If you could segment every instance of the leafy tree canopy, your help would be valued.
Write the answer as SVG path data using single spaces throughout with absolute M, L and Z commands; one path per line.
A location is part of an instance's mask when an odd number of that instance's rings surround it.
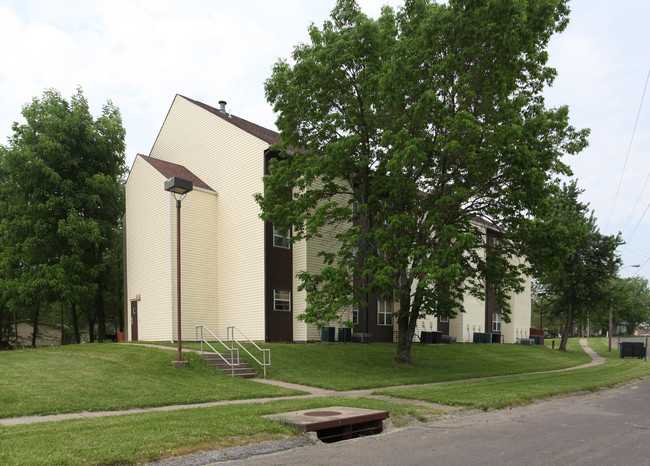
M 119 111 L 110 101 L 103 108 L 100 117 L 95 120 L 90 114 L 88 102 L 79 88 L 68 103 L 56 90 L 46 90 L 40 99 L 36 98 L 22 108 L 25 124 L 14 123 L 8 146 L 2 146 L 0 154 L 0 229 L 3 233 L 0 254 L 0 274 L 5 280 L 4 299 L 19 307 L 37 306 L 42 302 L 90 303 L 100 295 L 111 271 L 103 261 L 107 248 L 113 244 L 123 210 L 124 142 L 125 133 Z M 102 303 L 98 302 L 100 316 Z
M 328 322 L 357 302 L 363 309 L 366 293 L 378 292 L 399 302 L 397 363 L 410 363 L 410 347 L 418 318 L 430 314 L 452 316 L 462 309 L 463 296 L 468 292 L 484 298 L 487 283 L 494 285 L 504 320 L 508 320 L 507 292 L 520 289 L 523 264 L 511 257 L 525 255 L 523 236 L 532 215 L 548 206 L 547 201 L 556 186 L 556 175 L 570 173 L 560 157 L 565 153 L 576 153 L 586 146 L 587 130 L 577 131 L 568 124 L 568 108 L 546 108 L 541 91 L 553 82 L 555 71 L 547 65 L 547 44 L 552 34 L 564 30 L 569 12 L 566 0 L 510 0 L 484 1 L 452 0 L 443 5 L 426 0 L 409 0 L 397 11 L 385 7 L 377 20 L 366 17 L 353 0 L 340 0 L 322 27 L 310 26 L 310 42 L 296 46 L 291 61 L 278 61 L 266 83 L 266 94 L 278 115 L 281 144 L 265 181 L 265 193 L 257 196 L 263 219 L 293 230 L 292 242 L 330 234 L 339 240 L 336 248 L 322 253 L 325 265 L 318 273 L 301 273 L 309 304 L 302 318 L 317 322 Z M 498 240 L 486 245 L 486 227 L 494 229 Z M 292 201 L 288 203 L 287 188 L 291 189 Z
M 621 242 L 619 235 L 602 235 L 596 225 L 596 219 L 586 204 L 581 203 L 578 198 L 582 192 L 574 181 L 564 185 L 561 190 L 552 197 L 552 208 L 534 222 L 532 247 L 529 259 L 533 265 L 536 277 L 546 293 L 554 297 L 555 307 L 555 314 L 563 314 L 565 322 L 560 349 L 564 350 L 575 319 L 586 318 L 587 313 L 599 309 L 596 304 L 604 301 L 609 294 L 607 290 L 620 264 L 620 260 L 616 253 L 616 249 Z M 598 315 L 592 317 L 597 320 Z

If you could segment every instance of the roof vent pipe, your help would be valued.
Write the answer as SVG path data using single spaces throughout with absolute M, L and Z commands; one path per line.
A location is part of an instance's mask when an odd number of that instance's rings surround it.
M 219 111 L 224 114 L 226 113 L 226 106 L 227 102 L 222 100 L 220 101 L 219 102 Z

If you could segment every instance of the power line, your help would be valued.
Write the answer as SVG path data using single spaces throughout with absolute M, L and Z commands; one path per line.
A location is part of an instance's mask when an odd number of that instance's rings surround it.
M 619 181 L 612 205 L 606 225 L 605 232 L 607 232 L 608 228 L 617 200 L 622 182 L 624 176 L 630 153 L 635 134 L 643 103 L 649 79 L 650 79 L 650 70 L 649 68 L 645 84 L 636 118 L 634 128 L 631 137 L 624 165 Z
M 639 219 L 628 239 L 628 241 L 631 241 L 639 226 L 644 217 L 648 211 L 648 210 L 650 207 L 650 202 L 647 207 L 645 209 L 643 213 Z M 624 248 L 623 252 L 625 250 Z
M 647 184 L 649 179 L 650 179 L 650 175 L 649 173 L 640 192 L 633 207 L 627 220 L 621 231 L 624 232 L 627 227 L 627 226 L 632 218 L 632 215 L 636 209 L 642 196 Z

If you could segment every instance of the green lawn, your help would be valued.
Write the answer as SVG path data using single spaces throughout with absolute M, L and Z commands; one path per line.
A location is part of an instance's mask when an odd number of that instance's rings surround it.
M 288 395 L 290 391 L 245 380 L 233 379 L 207 367 L 197 354 L 185 354 L 191 362 L 189 369 L 177 369 L 170 365 L 175 352 L 133 345 L 89 344 L 0 353 L 0 416 L 117 409 L 219 400 Z M 279 399 L 268 403 L 255 403 L 4 427 L 0 427 L 0 464 L 130 464 L 192 452 L 217 449 L 298 435 L 293 429 L 261 419 L 262 414 L 339 405 L 389 410 L 394 423 L 428 419 L 433 412 L 423 407 L 363 398 L 330 397 L 298 400 Z M 398 366 L 392 363 L 395 346 L 388 344 L 271 344 L 273 363 L 269 377 L 310 385 L 339 389 L 392 386 L 546 370 L 582 364 L 590 360 L 573 338 L 566 353 L 545 347 L 463 344 L 413 347 L 413 367 Z M 518 375 L 492 379 L 430 385 L 407 389 L 379 390 L 374 393 L 473 408 L 504 407 L 558 394 L 590 390 L 650 374 L 650 364 L 636 359 L 619 360 L 617 352 L 606 353 L 607 339 L 589 341 L 594 349 L 608 357 L 606 365 L 557 373 Z
M 350 390 L 436 382 L 490 376 L 542 371 L 576 366 L 591 361 L 579 345 L 572 345 L 566 353 L 539 346 L 488 344 L 425 345 L 415 344 L 412 350 L 413 366 L 396 365 L 392 362 L 395 355 L 395 345 L 386 343 L 360 344 L 322 344 L 278 343 L 262 345 L 271 349 L 272 365 L 267 371 L 269 378 L 305 385 L 336 390 Z M 196 343 L 187 343 L 183 347 L 199 349 L 200 345 Z
M 590 347 L 600 354 L 600 355 L 609 359 L 619 359 L 620 357 L 618 347 L 618 338 L 614 337 L 612 340 L 612 350 L 610 353 L 608 350 L 608 339 L 605 337 L 595 337 L 588 340 Z M 645 339 L 637 341 L 642 341 L 645 345 Z
M 650 363 L 637 359 L 620 359 L 617 348 L 613 345 L 611 354 L 607 350 L 607 339 L 603 338 L 588 339 L 590 347 L 607 358 L 606 363 L 598 366 L 555 373 L 524 375 L 475 381 L 442 384 L 401 389 L 381 390 L 374 393 L 403 398 L 420 400 L 447 405 L 463 406 L 471 408 L 501 408 L 525 403 L 557 395 L 593 390 L 650 375 Z M 579 339 L 569 339 L 569 350 L 579 344 Z
M 415 419 L 423 420 L 435 412 L 427 408 L 378 400 L 332 397 L 301 400 L 280 400 L 262 404 L 231 405 L 197 409 L 139 414 L 93 419 L 73 420 L 7 427 L 0 427 L 0 464 L 21 464 L 28 465 L 51 464 L 130 464 L 193 452 L 218 449 L 299 435 L 299 432 L 283 424 L 263 419 L 261 415 L 297 410 L 319 408 L 330 406 L 349 406 L 390 411 L 391 420 L 397 424 Z
M 7 417 L 89 411 L 117 410 L 122 409 L 262 397 L 272 397 L 298 393 L 294 391 L 229 377 L 207 366 L 197 354 L 183 355 L 191 361 L 189 368 L 178 369 L 172 366 L 171 361 L 176 355 L 171 351 L 126 345 L 110 344 L 86 344 L 26 350 L 0 352 L 0 417 Z

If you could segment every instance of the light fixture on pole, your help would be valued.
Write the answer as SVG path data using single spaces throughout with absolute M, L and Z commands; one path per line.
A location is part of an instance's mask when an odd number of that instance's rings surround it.
M 174 366 L 181 367 L 189 365 L 189 362 L 182 359 L 181 326 L 181 202 L 189 191 L 193 191 L 193 186 L 192 181 L 176 177 L 173 177 L 164 182 L 164 189 L 172 193 L 176 201 L 177 215 L 177 344 L 178 352 L 177 359 L 171 362 Z
M 610 302 L 609 319 L 608 342 L 608 352 L 611 352 L 612 341 L 613 325 L 613 299 L 611 295 L 613 289 L 614 279 L 613 277 L 610 282 Z M 626 268 L 638 268 L 640 267 L 639 263 L 634 265 L 627 266 L 620 269 L 622 270 Z

